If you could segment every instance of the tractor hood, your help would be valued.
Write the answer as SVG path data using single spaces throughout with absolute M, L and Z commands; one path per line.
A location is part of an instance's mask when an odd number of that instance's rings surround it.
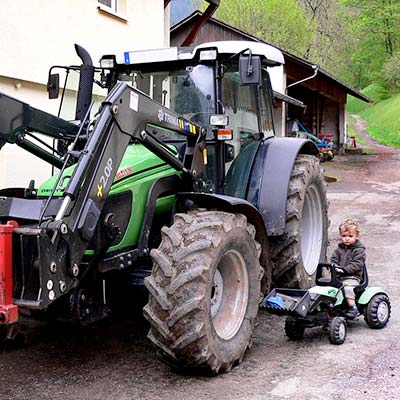
M 140 144 L 133 144 L 128 147 L 115 176 L 114 183 L 130 176 L 139 174 L 146 171 L 165 165 L 167 164 L 164 162 L 153 153 Z M 68 184 L 70 178 L 74 172 L 75 166 L 73 165 L 65 170 L 62 177 L 59 182 L 58 187 L 53 196 L 62 196 L 64 190 Z M 49 196 L 52 191 L 58 177 L 58 173 L 41 185 L 38 191 L 38 196 L 43 197 Z

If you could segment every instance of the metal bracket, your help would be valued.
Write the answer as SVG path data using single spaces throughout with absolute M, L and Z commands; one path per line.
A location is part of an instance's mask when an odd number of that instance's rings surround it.
M 11 324 L 18 321 L 18 307 L 13 302 L 13 285 L 12 262 L 12 235 L 14 228 L 19 227 L 16 221 L 8 221 L 7 224 L 1 224 L 0 227 L 0 324 Z

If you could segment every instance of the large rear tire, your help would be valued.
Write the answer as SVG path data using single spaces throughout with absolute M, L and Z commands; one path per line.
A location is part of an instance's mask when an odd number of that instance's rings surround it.
M 196 210 L 186 214 L 177 214 L 171 228 L 162 228 L 162 241 L 158 249 L 152 250 L 153 266 L 152 274 L 144 281 L 149 293 L 149 302 L 144 309 L 144 314 L 151 326 L 149 336 L 167 362 L 178 368 L 200 369 L 214 374 L 228 371 L 243 359 L 246 349 L 250 346 L 254 320 L 257 314 L 260 297 L 260 283 L 262 276 L 262 269 L 259 262 L 261 247 L 255 240 L 255 228 L 247 222 L 245 215 L 214 211 L 202 211 Z
M 294 164 L 289 184 L 286 211 L 286 225 L 284 234 L 278 237 L 270 237 L 270 241 L 273 266 L 273 285 L 277 287 L 292 287 L 309 288 L 315 281 L 315 276 L 318 263 L 326 261 L 326 256 L 328 236 L 328 204 L 326 194 L 326 183 L 324 179 L 323 171 L 317 157 L 309 155 L 298 155 Z

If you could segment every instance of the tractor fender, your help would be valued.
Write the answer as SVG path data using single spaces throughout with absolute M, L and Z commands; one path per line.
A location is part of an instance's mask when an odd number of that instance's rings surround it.
M 232 213 L 239 213 L 245 215 L 248 222 L 254 226 L 256 230 L 256 240 L 261 244 L 262 248 L 261 259 L 260 258 L 261 265 L 266 266 L 269 262 L 269 244 L 263 219 L 260 213 L 252 204 L 245 200 L 240 198 L 225 195 L 191 192 L 181 192 L 176 194 L 177 203 L 181 208 L 186 209 L 194 208 L 193 206 L 200 208 L 215 209 Z
M 334 302 L 334 306 L 340 306 L 342 303 L 344 299 L 343 292 L 341 288 L 339 288 L 332 286 L 322 286 L 316 285 L 307 290 L 309 291 L 308 292 L 314 296 L 317 295 L 325 296 L 324 304 L 325 303 L 330 302 L 328 301 Z
M 285 230 L 286 216 L 286 206 L 288 194 L 288 188 L 294 163 L 298 154 L 306 154 L 318 156 L 318 148 L 313 142 L 307 139 L 295 138 L 281 138 L 271 137 L 262 142 L 257 152 L 254 162 L 249 182 L 249 187 L 247 199 L 253 204 L 255 204 L 260 213 L 265 224 L 268 236 L 278 236 L 283 234 Z
M 337 295 L 335 305 L 333 306 L 337 307 L 342 305 L 344 301 L 345 297 L 344 296 L 343 290 L 340 290 Z
M 360 305 L 364 305 L 368 304 L 372 297 L 378 294 L 382 294 L 387 295 L 387 293 L 382 288 L 378 287 L 367 287 L 363 293 L 361 295 L 357 302 Z

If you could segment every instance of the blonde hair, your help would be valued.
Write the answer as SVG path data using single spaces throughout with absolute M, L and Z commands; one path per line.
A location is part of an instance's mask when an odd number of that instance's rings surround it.
M 341 234 L 344 232 L 348 232 L 348 231 L 352 232 L 352 231 L 356 232 L 357 236 L 360 234 L 360 225 L 358 221 L 358 220 L 351 218 L 346 218 L 339 226 L 339 233 Z

